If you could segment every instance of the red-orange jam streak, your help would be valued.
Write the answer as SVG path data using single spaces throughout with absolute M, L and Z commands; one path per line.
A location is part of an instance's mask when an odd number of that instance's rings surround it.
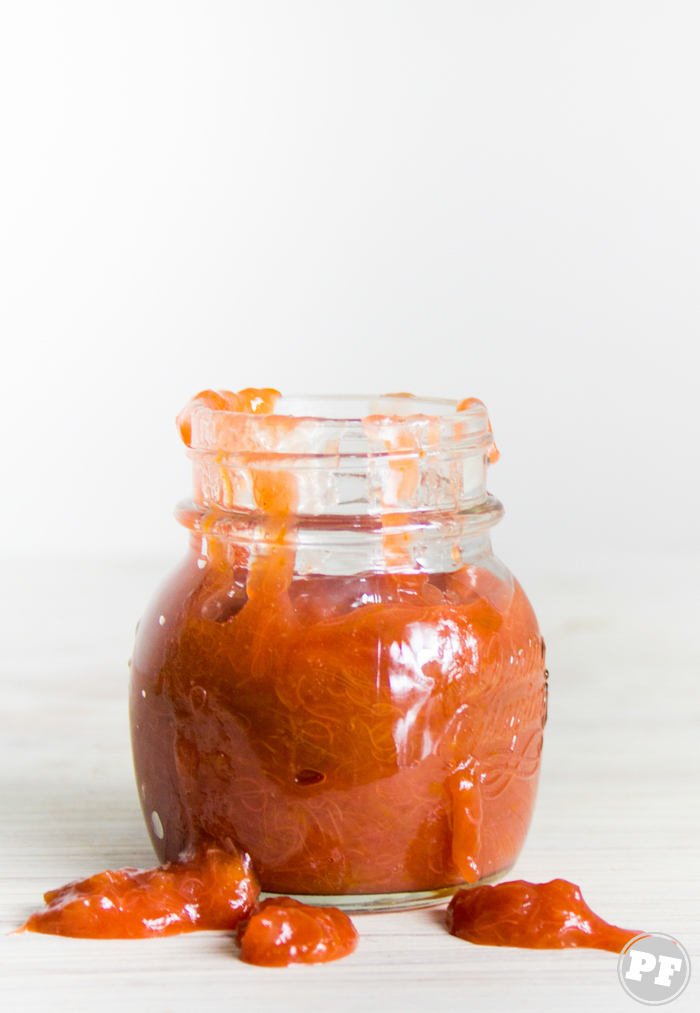
M 286 966 L 292 963 L 316 963 L 337 960 L 352 953 L 357 946 L 358 936 L 351 919 L 337 908 L 309 906 L 289 897 L 277 897 L 264 900 L 250 917 L 240 924 L 237 933 L 241 958 L 248 963 L 265 966 Z
M 409 530 L 399 530 L 409 523 L 409 516 L 400 510 L 400 504 L 409 502 L 416 495 L 421 475 L 419 462 L 425 451 L 416 434 L 406 431 L 401 416 L 374 415 L 363 418 L 363 428 L 370 441 L 383 447 L 388 454 L 388 470 L 392 479 L 383 490 L 382 501 L 383 553 L 385 562 L 390 566 L 411 568 L 411 557 L 412 536 Z M 436 447 L 439 441 L 439 430 L 436 420 L 414 414 L 413 419 L 423 421 L 426 425 L 425 441 L 428 447 Z M 411 395 L 392 395 L 407 397 Z
M 457 407 L 457 412 L 464 412 L 477 405 L 486 408 L 480 399 L 473 397 L 469 397 L 462 400 Z M 501 456 L 495 441 L 492 442 L 488 452 L 488 461 L 492 464 L 497 462 Z M 488 432 L 492 435 L 493 431 L 491 422 L 489 418 L 488 425 Z
M 521 881 L 504 882 L 495 886 L 485 885 L 459 891 L 452 899 L 447 910 L 447 925 L 449 933 L 475 944 L 543 949 L 550 948 L 585 947 L 620 952 L 627 942 L 642 933 L 635 930 L 628 930 L 609 924 L 593 912 L 584 901 L 579 886 L 562 879 L 555 879 L 547 883 L 537 884 Z
M 200 539 L 208 521 L 201 521 L 191 554 L 161 592 L 140 624 L 132 667 L 131 708 L 135 767 L 148 827 L 157 813 L 164 835 L 151 837 L 161 861 L 206 841 L 234 841 L 251 855 L 264 890 L 274 893 L 324 895 L 435 891 L 504 871 L 512 864 L 523 842 L 534 804 L 545 713 L 544 650 L 534 613 L 520 586 L 491 556 L 450 573 L 370 572 L 341 576 L 295 573 L 293 516 L 287 532 L 284 513 L 293 510 L 293 474 L 262 471 L 254 488 L 255 502 L 270 515 L 267 535 L 255 550 L 207 537 L 206 552 Z M 217 439 L 235 452 L 225 414 L 206 423 L 217 427 Z M 249 420 L 233 420 L 251 446 L 259 439 Z M 279 416 L 270 421 L 288 435 L 299 420 Z M 399 485 L 413 480 L 409 469 L 396 474 Z M 267 391 L 259 404 L 275 404 Z M 220 396 L 203 393 L 197 402 Z
M 32 914 L 23 928 L 34 932 L 86 938 L 135 938 L 171 935 L 205 929 L 233 930 L 255 905 L 259 890 L 248 856 L 209 847 L 193 858 L 146 870 L 128 868 L 104 871 L 82 881 L 73 882 L 45 894 L 46 909 Z
M 271 414 L 280 396 L 280 391 L 270 388 L 246 388 L 238 392 L 226 390 L 204 390 L 193 397 L 177 417 L 177 424 L 182 439 L 186 446 L 190 446 L 192 433 L 191 426 L 192 411 L 197 407 L 202 406 L 222 411 L 255 414 Z

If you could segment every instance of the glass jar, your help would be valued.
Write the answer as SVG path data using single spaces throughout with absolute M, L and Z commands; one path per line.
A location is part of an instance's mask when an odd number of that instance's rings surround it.
M 264 890 L 349 909 L 393 909 L 435 902 L 465 884 L 488 881 L 508 871 L 524 842 L 535 798 L 546 709 L 544 646 L 532 608 L 518 583 L 491 551 L 490 530 L 503 508 L 486 490 L 486 468 L 495 451 L 486 409 L 475 398 L 460 402 L 402 396 L 283 398 L 271 391 L 198 394 L 179 420 L 194 469 L 194 495 L 176 514 L 190 532 L 190 552 L 155 597 L 139 626 L 132 664 L 131 719 L 136 775 L 148 830 L 160 860 L 170 860 L 205 841 L 235 844 L 251 854 Z

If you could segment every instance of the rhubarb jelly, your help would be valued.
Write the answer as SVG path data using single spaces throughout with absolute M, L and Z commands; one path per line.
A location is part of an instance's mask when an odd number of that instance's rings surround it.
M 178 518 L 190 531 L 190 551 L 153 600 L 139 626 L 132 665 L 131 716 L 136 775 L 146 823 L 161 862 L 208 844 L 249 852 L 263 890 L 348 909 L 387 909 L 430 903 L 463 885 L 490 880 L 508 871 L 523 844 L 534 804 L 546 710 L 544 648 L 534 613 L 520 586 L 491 551 L 490 531 L 503 509 L 486 490 L 486 469 L 496 455 L 486 408 L 473 397 L 461 402 L 393 395 L 371 398 L 286 398 L 270 390 L 204 391 L 192 400 L 177 420 L 195 472 L 192 498 L 178 508 Z

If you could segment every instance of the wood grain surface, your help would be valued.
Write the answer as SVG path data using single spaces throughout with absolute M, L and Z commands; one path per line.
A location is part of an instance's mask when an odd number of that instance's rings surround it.
M 2 1012 L 132 1010 L 136 1013 L 223 1010 L 534 1010 L 629 1011 L 641 1008 L 620 989 L 613 954 L 593 951 L 542 952 L 475 947 L 449 936 L 443 928 L 443 909 L 355 917 L 362 939 L 355 955 L 334 965 L 269 970 L 246 966 L 237 959 L 230 937 L 211 933 L 147 941 L 85 941 L 11 933 L 40 902 L 42 891 L 106 867 L 153 864 L 133 784 L 126 707 L 127 665 L 135 621 L 165 569 L 156 562 L 6 561 L 3 566 L 2 641 L 2 732 L 0 742 L 0 1008 Z M 512 877 L 539 880 L 562 876 L 580 883 L 586 899 L 601 915 L 621 925 L 677 935 L 695 959 L 690 986 L 668 1009 L 699 1009 L 700 806 L 700 559 L 624 557 L 559 572 L 520 574 L 539 615 L 548 646 L 551 694 L 539 799 L 531 832 Z

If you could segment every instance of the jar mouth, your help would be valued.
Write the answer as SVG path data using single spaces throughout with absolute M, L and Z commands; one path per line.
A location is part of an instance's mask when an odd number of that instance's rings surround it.
M 196 453 L 251 454 L 273 457 L 357 457 L 390 455 L 394 457 L 442 454 L 479 449 L 491 453 L 493 444 L 487 409 L 476 397 L 459 400 L 399 393 L 380 395 L 354 394 L 305 394 L 279 395 L 272 404 L 257 412 L 256 398 L 251 399 L 252 411 L 239 411 L 195 401 L 190 407 L 188 448 Z
M 193 488 L 195 505 L 231 512 L 250 511 L 279 518 L 375 516 L 392 527 L 401 515 L 401 523 L 408 523 L 409 515 L 443 514 L 472 508 L 486 501 L 486 469 L 496 456 L 486 405 L 476 398 L 460 400 L 418 397 L 406 393 L 382 395 L 283 395 L 271 388 L 247 388 L 239 392 L 205 390 L 190 401 L 177 420 L 193 464 Z
M 377 394 L 302 394 L 280 395 L 273 412 L 265 416 L 256 415 L 257 419 L 282 416 L 313 420 L 320 422 L 362 423 L 365 418 L 377 416 L 403 420 L 407 423 L 428 416 L 446 420 L 457 415 L 461 400 L 418 396 L 407 393 Z M 479 409 L 475 405 L 474 414 Z M 238 414 L 256 414 L 243 412 Z

